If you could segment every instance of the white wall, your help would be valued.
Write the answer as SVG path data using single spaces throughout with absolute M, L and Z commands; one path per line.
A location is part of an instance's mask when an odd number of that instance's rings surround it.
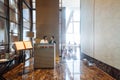
M 93 45 L 93 29 L 94 31 L 93 26 L 94 28 L 93 23 L 94 21 L 93 16 L 94 8 L 93 10 L 94 5 L 93 7 L 94 1 L 95 0 L 81 0 L 81 50 L 84 54 L 85 53 L 90 56 L 93 57 L 93 48 L 94 50 Z
M 83 41 L 81 45 L 82 51 L 82 52 L 95 58 L 116 68 L 120 69 L 120 36 L 119 37 L 120 31 L 120 0 L 81 0 L 81 19 L 81 38 Z M 92 19 L 93 21 L 93 22 L 91 21 Z M 89 34 L 92 33 L 94 34 Z M 89 37 L 92 36 L 94 37 Z M 92 42 L 93 40 L 93 44 Z M 91 51 L 93 52 L 90 52 Z

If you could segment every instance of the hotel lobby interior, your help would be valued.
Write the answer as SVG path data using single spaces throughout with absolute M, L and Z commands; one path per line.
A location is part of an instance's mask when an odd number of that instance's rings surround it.
M 120 51 L 120 35 L 119 37 L 120 29 L 120 0 L 0 0 L 0 80 L 120 80 Z M 50 41 L 52 37 L 53 41 Z

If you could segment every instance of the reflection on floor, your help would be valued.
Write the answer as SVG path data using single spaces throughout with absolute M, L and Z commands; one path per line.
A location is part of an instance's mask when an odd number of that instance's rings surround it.
M 79 54 L 80 56 L 79 46 L 77 49 L 73 51 L 74 50 L 68 50 L 68 49 L 64 51 L 63 52 L 64 57 L 58 60 L 60 61 L 57 61 L 56 66 L 54 69 L 34 69 L 33 64 L 34 64 L 33 61 L 34 63 L 34 58 L 31 58 L 24 63 L 26 64 L 24 68 L 23 69 L 23 64 L 21 64 L 5 74 L 4 73 L 4 77 L 8 80 L 116 80 L 114 79 L 110 76 L 101 70 L 94 66 L 95 67 L 90 67 L 86 65 L 81 61 L 80 60 Z M 23 74 L 22 75 L 19 73 L 24 73 L 26 72 L 29 71 L 29 73 Z

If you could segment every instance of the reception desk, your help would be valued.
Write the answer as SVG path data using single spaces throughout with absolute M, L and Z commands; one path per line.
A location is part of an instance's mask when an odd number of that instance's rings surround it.
M 35 44 L 34 47 L 34 68 L 54 68 L 56 60 L 56 45 L 54 44 Z

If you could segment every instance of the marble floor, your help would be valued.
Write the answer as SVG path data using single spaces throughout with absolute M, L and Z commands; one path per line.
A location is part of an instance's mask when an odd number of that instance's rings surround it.
M 24 67 L 23 63 L 15 67 L 15 68 L 4 74 L 4 76 L 6 79 L 7 80 L 116 80 L 110 76 L 106 73 L 99 69 L 95 66 L 88 66 L 82 61 L 80 61 L 80 56 L 79 56 L 80 54 L 79 47 L 76 48 L 78 49 L 72 50 L 65 49 L 62 53 L 63 57 L 57 57 L 56 61 L 56 65 L 54 69 L 34 69 L 34 57 L 33 57 L 29 59 L 25 62 L 25 66 Z

